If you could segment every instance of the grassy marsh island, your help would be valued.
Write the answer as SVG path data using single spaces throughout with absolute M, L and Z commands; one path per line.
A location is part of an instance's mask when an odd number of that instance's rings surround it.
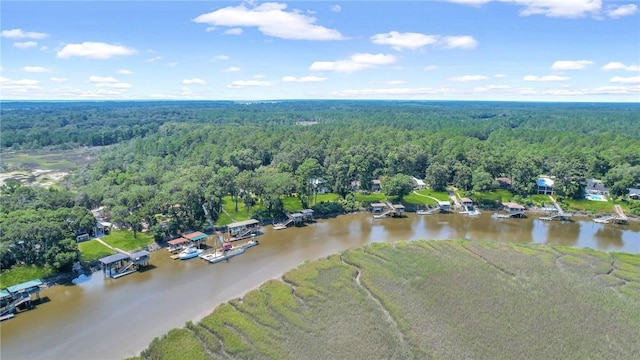
M 524 358 L 635 358 L 640 352 L 640 255 L 635 255 L 556 246 L 460 240 L 376 243 L 302 265 L 248 293 L 243 297 L 218 306 L 212 313 L 196 323 L 191 322 L 153 341 L 136 359 L 279 358 L 301 359 L 382 358 L 386 359 L 465 358 L 505 359 Z

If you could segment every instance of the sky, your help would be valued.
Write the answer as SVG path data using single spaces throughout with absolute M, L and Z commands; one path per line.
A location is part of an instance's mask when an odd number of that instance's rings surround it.
M 415 1 L 296 1 L 282 2 L 238 1 L 1 1 L 0 100 L 267 100 L 290 99 L 375 99 L 640 102 L 640 0 L 469 0 Z

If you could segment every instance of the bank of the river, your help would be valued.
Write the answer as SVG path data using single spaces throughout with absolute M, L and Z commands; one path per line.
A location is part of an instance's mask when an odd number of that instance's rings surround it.
M 184 328 L 174 329 L 156 340 L 136 359 L 287 358 L 318 358 L 335 359 L 358 358 L 412 359 L 437 358 L 487 358 L 494 359 L 535 358 L 635 358 L 640 350 L 640 256 L 554 246 L 459 240 L 380 243 L 346 251 L 312 263 L 305 264 L 284 274 L 281 279 L 269 281 L 243 297 L 221 305 L 212 313 L 196 323 L 189 322 Z
M 212 265 L 196 259 L 185 261 L 172 261 L 165 250 L 151 253 L 151 269 L 116 279 L 105 278 L 100 272 L 79 277 L 69 284 L 47 288 L 40 293 L 44 301 L 33 310 L 18 314 L 15 318 L 2 323 L 0 358 L 17 359 L 106 359 L 123 358 L 138 354 L 155 338 L 174 328 L 183 327 L 186 321 L 199 321 L 221 304 L 238 297 L 270 280 L 280 278 L 284 273 L 306 261 L 322 258 L 350 249 L 373 243 L 425 239 L 453 239 L 466 238 L 475 240 L 490 239 L 512 243 L 535 243 L 635 253 L 640 253 L 640 224 L 634 223 L 625 226 L 612 224 L 598 224 L 584 218 L 568 223 L 537 221 L 534 215 L 526 219 L 496 219 L 486 212 L 474 218 L 458 214 L 419 216 L 410 213 L 406 218 L 373 219 L 369 213 L 356 213 L 318 221 L 302 227 L 273 231 L 270 226 L 263 227 L 264 234 L 259 237 L 260 244 L 228 262 Z

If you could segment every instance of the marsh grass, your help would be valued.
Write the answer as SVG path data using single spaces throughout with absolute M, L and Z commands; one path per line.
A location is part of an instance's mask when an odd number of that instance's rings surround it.
M 153 342 L 142 357 L 146 359 L 169 359 L 180 348 L 191 347 L 195 358 L 205 353 L 214 358 L 317 358 L 330 359 L 365 358 L 380 359 L 477 358 L 498 359 L 531 358 L 634 358 L 640 350 L 636 335 L 640 333 L 640 256 L 544 245 L 456 240 L 377 243 L 302 265 L 286 273 L 281 280 L 271 280 L 243 297 L 222 305 L 200 322 Z

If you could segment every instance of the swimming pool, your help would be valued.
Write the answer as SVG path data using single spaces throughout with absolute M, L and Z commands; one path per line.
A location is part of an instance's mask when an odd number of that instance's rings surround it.
M 588 200 L 595 201 L 602 201 L 606 202 L 607 200 L 605 196 L 599 195 L 588 194 L 584 197 Z

